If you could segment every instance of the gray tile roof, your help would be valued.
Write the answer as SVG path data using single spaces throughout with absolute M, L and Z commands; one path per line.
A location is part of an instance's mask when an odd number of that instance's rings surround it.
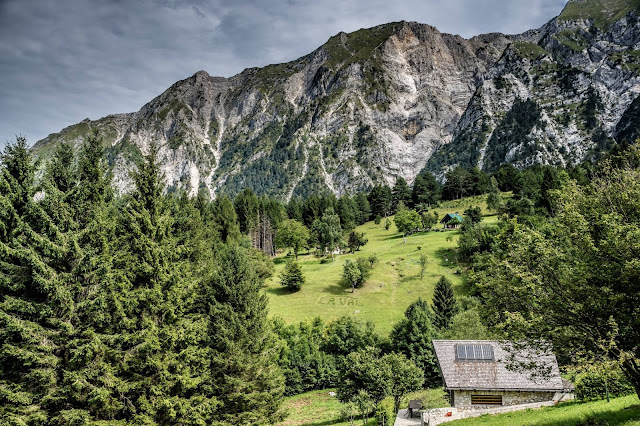
M 531 391 L 555 391 L 572 390 L 572 385 L 565 383 L 560 375 L 555 355 L 551 353 L 547 355 L 537 357 L 536 361 L 550 369 L 551 374 L 547 377 L 532 377 L 528 371 L 520 372 L 506 369 L 506 361 L 511 354 L 506 349 L 510 342 L 470 340 L 434 340 L 433 342 L 436 354 L 445 383 L 445 387 L 449 390 L 508 390 Z M 455 344 L 490 344 L 493 348 L 495 361 L 491 362 L 465 361 L 456 361 Z

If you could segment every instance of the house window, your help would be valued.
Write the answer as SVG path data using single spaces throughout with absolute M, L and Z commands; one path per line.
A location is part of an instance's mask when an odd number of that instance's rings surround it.
M 456 361 L 482 361 L 487 362 L 494 361 L 494 356 L 493 347 L 489 344 L 455 344 Z
M 471 395 L 471 405 L 502 405 L 502 395 Z

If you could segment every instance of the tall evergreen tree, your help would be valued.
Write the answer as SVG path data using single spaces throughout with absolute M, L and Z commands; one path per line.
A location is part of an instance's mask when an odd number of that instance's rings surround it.
M 358 220 L 358 224 L 363 224 L 370 220 L 371 220 L 371 208 L 368 198 L 367 200 L 367 195 L 363 192 L 359 192 L 355 197 L 355 201 L 357 205 L 359 214 Z
M 86 336 L 93 336 L 93 352 L 76 354 L 79 364 L 93 364 L 101 374 L 92 377 L 86 389 L 90 415 L 96 420 L 116 418 L 131 422 L 168 424 L 177 422 L 196 423 L 211 416 L 217 403 L 214 397 L 206 394 L 206 381 L 209 371 L 210 351 L 206 344 L 207 339 L 205 314 L 197 310 L 194 301 L 196 286 L 195 276 L 187 261 L 192 252 L 183 246 L 191 242 L 176 238 L 172 233 L 175 225 L 167 199 L 162 196 L 163 177 L 157 162 L 157 147 L 152 144 L 150 151 L 138 165 L 138 170 L 132 174 L 135 190 L 126 200 L 119 215 L 115 245 L 112 249 L 113 266 L 101 276 L 99 294 L 90 306 L 93 328 L 86 331 Z
M 277 365 L 277 342 L 267 320 L 268 302 L 267 296 L 261 291 L 263 282 L 256 274 L 243 249 L 236 247 L 222 249 L 218 256 L 216 270 L 205 290 L 205 302 L 208 307 L 209 319 L 208 334 L 209 342 L 212 352 L 210 382 L 210 389 L 221 403 L 214 419 L 229 424 L 272 424 L 281 417 L 279 407 L 284 390 L 284 382 L 282 374 Z
M 397 177 L 396 181 L 392 190 L 392 201 L 393 209 L 395 210 L 400 202 L 406 206 L 410 206 L 412 202 L 412 195 L 411 190 L 408 185 L 405 179 L 401 177 Z
M 31 155 L 24 138 L 18 137 L 16 143 L 7 145 L 1 156 L 0 177 L 0 421 L 9 424 L 36 424 L 45 422 L 57 408 L 55 395 L 57 390 L 60 345 L 65 336 L 66 325 L 72 310 L 72 299 L 68 288 L 60 278 L 55 267 L 66 255 L 65 237 L 38 203 L 34 201 L 34 185 L 36 165 Z
M 453 316 L 457 313 L 457 306 L 451 282 L 446 277 L 442 276 L 437 283 L 434 290 L 433 303 L 433 310 L 435 315 L 433 323 L 439 330 L 444 330 L 450 327 Z
M 392 203 L 392 197 L 391 190 L 388 186 L 384 185 L 376 185 L 371 191 L 369 195 L 369 200 L 372 212 L 372 215 L 380 215 L 381 217 L 385 217 L 389 215 L 391 211 Z
M 405 312 L 405 318 L 395 325 L 390 335 L 392 346 L 395 351 L 403 354 L 412 361 L 423 371 L 425 379 L 426 385 L 430 387 L 437 387 L 440 383 L 438 376 L 438 368 L 432 341 L 436 336 L 436 331 L 432 324 L 432 316 L 427 302 L 419 299 L 410 305 Z
M 439 199 L 440 187 L 434 175 L 426 171 L 422 171 L 416 178 L 413 184 L 412 191 L 412 201 L 414 206 L 422 205 L 429 207 L 435 204 Z

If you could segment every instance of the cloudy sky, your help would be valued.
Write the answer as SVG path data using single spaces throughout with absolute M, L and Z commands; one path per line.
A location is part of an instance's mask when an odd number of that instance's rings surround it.
M 566 0 L 219 0 L 0 0 L 0 146 L 18 135 L 25 135 L 31 143 L 85 118 L 96 119 L 112 113 L 136 111 L 176 81 L 185 78 L 202 69 L 215 76 L 231 76 L 249 67 L 289 61 L 309 53 L 339 31 L 351 32 L 361 28 L 399 20 L 416 21 L 433 25 L 443 31 L 468 37 L 487 32 L 518 33 L 541 25 L 561 11 Z

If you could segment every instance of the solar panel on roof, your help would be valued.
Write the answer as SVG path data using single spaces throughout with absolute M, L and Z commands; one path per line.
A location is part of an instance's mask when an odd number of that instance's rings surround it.
M 455 344 L 456 360 L 475 361 L 494 361 L 493 347 L 488 344 Z

